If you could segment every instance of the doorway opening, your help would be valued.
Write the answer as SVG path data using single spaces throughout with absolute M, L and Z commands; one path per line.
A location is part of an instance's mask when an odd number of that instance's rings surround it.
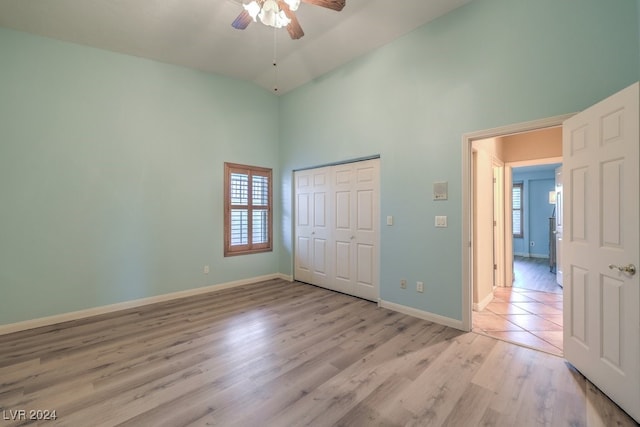
M 465 161 L 468 166 L 464 179 L 465 201 L 465 245 L 468 249 L 463 267 L 467 313 L 463 313 L 463 323 L 471 330 L 554 354 L 562 354 L 562 288 L 556 284 L 556 268 L 555 225 L 550 222 L 555 216 L 555 188 L 555 170 L 562 161 L 562 122 L 570 116 L 560 116 L 554 118 L 465 135 L 463 139 Z M 530 210 L 532 202 L 537 205 Z

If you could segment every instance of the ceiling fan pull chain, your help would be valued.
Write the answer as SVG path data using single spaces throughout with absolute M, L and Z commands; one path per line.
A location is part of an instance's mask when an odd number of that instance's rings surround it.
M 273 56 L 274 78 L 274 92 L 278 93 L 278 75 L 277 54 L 277 30 L 275 27 L 273 32 L 274 36 L 274 41 Z

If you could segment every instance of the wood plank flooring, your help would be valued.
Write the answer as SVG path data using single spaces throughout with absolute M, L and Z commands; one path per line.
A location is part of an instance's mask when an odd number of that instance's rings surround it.
M 518 288 L 551 293 L 563 293 L 563 288 L 556 283 L 556 273 L 549 270 L 549 258 L 537 258 L 514 256 L 514 278 L 513 287 Z
M 24 410 L 54 410 L 58 419 L 38 422 L 47 426 L 180 426 L 184 425 L 259 426 L 473 426 L 478 425 L 517 426 L 627 426 L 636 424 L 561 358 L 473 333 L 466 333 L 381 308 L 372 303 L 308 285 L 274 280 L 7 335 L 0 337 L 0 426 L 27 425 L 36 421 L 14 416 Z

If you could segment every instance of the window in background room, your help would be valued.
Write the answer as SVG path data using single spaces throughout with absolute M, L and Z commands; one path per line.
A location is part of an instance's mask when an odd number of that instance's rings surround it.
M 523 238 L 523 208 L 522 203 L 523 183 L 514 183 L 512 190 L 512 207 L 513 229 L 513 237 L 519 238 Z
M 228 256 L 270 251 L 272 250 L 272 169 L 266 168 L 229 163 L 225 163 L 225 211 L 224 222 L 225 232 L 224 255 Z

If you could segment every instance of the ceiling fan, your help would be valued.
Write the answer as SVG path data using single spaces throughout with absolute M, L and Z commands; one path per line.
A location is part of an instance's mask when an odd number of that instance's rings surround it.
M 292 39 L 300 39 L 304 34 L 295 14 L 300 2 L 327 8 L 337 11 L 341 11 L 345 7 L 346 0 L 253 0 L 247 4 L 243 4 L 244 9 L 233 22 L 232 26 L 237 29 L 244 30 L 252 21 L 256 22 L 258 18 L 266 25 L 278 28 L 285 26 L 289 34 Z

